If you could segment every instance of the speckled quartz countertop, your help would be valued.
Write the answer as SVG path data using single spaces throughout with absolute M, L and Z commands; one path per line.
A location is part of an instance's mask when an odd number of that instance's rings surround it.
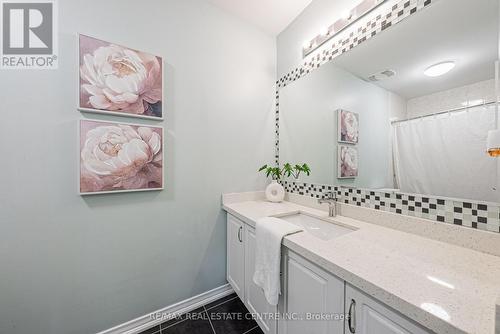
M 233 203 L 224 203 L 223 208 L 253 227 L 259 218 L 270 216 L 277 216 L 300 212 L 333 220 L 339 224 L 353 227 L 355 231 L 328 241 L 321 240 L 305 232 L 299 233 L 286 237 L 283 241 L 283 245 L 389 306 L 428 329 L 437 333 L 459 333 L 490 334 L 495 333 L 495 309 L 500 290 L 500 257 L 487 254 L 419 236 L 341 216 L 329 218 L 326 212 L 289 202 L 271 203 L 260 199 Z

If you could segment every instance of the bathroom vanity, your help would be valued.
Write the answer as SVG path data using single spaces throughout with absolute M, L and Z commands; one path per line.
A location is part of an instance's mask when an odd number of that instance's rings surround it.
M 275 166 L 282 168 L 288 164 L 307 164 L 312 172 L 298 178 L 282 175 L 281 183 L 288 199 L 281 203 L 267 203 L 261 193 L 223 195 L 223 207 L 227 212 L 227 279 L 249 310 L 262 316 L 257 322 L 265 333 L 293 334 L 312 333 L 412 334 L 431 333 L 459 333 L 486 334 L 499 333 L 496 310 L 500 293 L 500 161 L 488 154 L 488 137 L 499 127 L 498 54 L 499 3 L 495 0 L 407 0 L 383 3 L 371 16 L 356 19 L 350 31 L 333 36 L 318 35 L 320 39 L 331 38 L 330 42 L 306 48 L 319 48 L 276 82 Z M 303 227 L 305 231 L 284 237 L 282 244 L 282 293 L 277 307 L 268 305 L 260 289 L 252 282 L 255 248 L 255 224 L 258 219 L 269 216 L 281 218 Z M 337 199 L 337 217 L 331 218 L 317 202 L 330 194 Z M 280 318 L 263 316 L 276 313 L 286 316 Z
M 432 232 L 432 224 L 421 222 L 421 236 L 398 229 L 398 215 L 387 213 L 386 219 L 391 221 L 392 228 L 340 215 L 330 219 L 324 207 L 319 210 L 313 199 L 292 195 L 293 202 L 272 203 L 265 201 L 263 193 L 256 193 L 223 195 L 223 207 L 227 214 L 227 280 L 250 311 L 256 314 L 259 325 L 265 333 L 364 333 L 377 334 L 406 333 L 465 333 L 490 334 L 495 332 L 495 305 L 500 292 L 500 257 L 458 246 L 447 241 L 445 231 L 437 228 Z M 302 232 L 285 237 L 282 244 L 282 276 L 280 301 L 277 307 L 268 304 L 260 288 L 253 283 L 255 247 L 255 222 L 260 218 L 269 216 L 287 218 L 299 214 L 312 218 Z M 349 212 L 351 205 L 338 204 L 341 212 Z M 472 232 L 482 234 L 497 238 L 495 234 L 477 231 Z M 353 208 L 370 214 L 371 209 Z M 433 239 L 422 237 L 425 233 L 434 235 Z M 329 231 L 329 226 L 342 231 Z M 478 235 L 478 240 L 486 236 Z M 476 238 L 468 235 L 463 238 Z M 452 229 L 460 227 L 445 226 Z

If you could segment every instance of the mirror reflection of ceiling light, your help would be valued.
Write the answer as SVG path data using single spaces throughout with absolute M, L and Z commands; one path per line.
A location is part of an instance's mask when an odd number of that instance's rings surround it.
M 449 314 L 446 310 L 440 306 L 433 303 L 424 303 L 420 305 L 422 309 L 448 322 L 451 318 Z
M 424 71 L 424 75 L 431 77 L 436 77 L 441 76 L 447 73 L 453 69 L 456 65 L 454 61 L 446 61 L 431 66 Z
M 444 287 L 451 289 L 455 289 L 455 286 L 445 281 L 440 279 L 433 276 L 427 276 L 427 279 Z

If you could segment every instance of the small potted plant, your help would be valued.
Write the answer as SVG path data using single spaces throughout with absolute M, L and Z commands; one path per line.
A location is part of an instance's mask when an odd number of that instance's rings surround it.
M 273 167 L 266 165 L 262 166 L 259 170 L 259 172 L 264 171 L 267 177 L 271 177 L 272 181 L 266 188 L 266 197 L 269 201 L 274 202 L 279 202 L 283 201 L 285 194 L 284 189 L 282 185 L 278 183 L 283 177 L 293 177 L 296 181 L 302 172 L 309 176 L 311 171 L 308 165 L 304 163 L 301 165 L 297 164 L 293 166 L 289 163 L 285 163 L 282 169 L 279 166 Z
M 309 167 L 306 163 L 301 164 L 303 165 L 296 164 L 296 165 L 292 167 L 291 163 L 286 163 L 283 168 L 282 170 L 282 174 L 288 177 L 292 176 L 295 180 L 296 181 L 298 181 L 300 174 L 303 173 L 309 176 L 311 171 Z

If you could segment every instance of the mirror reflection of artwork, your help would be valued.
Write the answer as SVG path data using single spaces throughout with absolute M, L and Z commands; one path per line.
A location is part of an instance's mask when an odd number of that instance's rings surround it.
M 359 128 L 359 115 L 356 113 L 344 110 L 338 110 L 338 137 L 339 135 L 338 141 L 343 143 L 358 144 Z
M 356 147 L 344 145 L 339 145 L 338 150 L 338 178 L 354 178 L 358 176 L 358 151 Z
M 163 73 L 162 58 L 148 53 L 132 49 L 83 35 L 79 35 L 79 109 L 83 111 L 104 113 L 120 116 L 128 116 L 155 119 L 163 119 Z
M 314 175 L 306 179 L 309 184 L 339 185 L 339 177 L 353 177 L 352 169 L 344 159 L 342 169 L 338 145 L 356 147 L 358 159 L 369 162 L 369 169 L 361 161 L 362 172 L 356 177 L 355 187 L 377 191 L 381 189 L 403 193 L 454 199 L 463 199 L 464 203 L 479 201 L 496 203 L 487 210 L 497 212 L 500 201 L 500 190 L 498 186 L 498 160 L 488 155 L 488 134 L 497 127 L 495 63 L 498 59 L 499 41 L 499 2 L 490 0 L 444 0 L 436 2 L 395 25 L 328 62 L 319 59 L 312 72 L 306 71 L 297 81 L 291 74 L 282 78 L 287 85 L 279 88 L 279 159 L 283 161 L 307 161 L 314 169 Z M 452 208 L 450 217 L 463 220 L 463 225 L 472 226 L 472 221 L 466 213 L 457 216 Z M 474 49 L 474 59 L 463 58 Z M 489 212 L 492 218 L 496 225 L 499 216 Z M 498 226 L 490 225 L 490 229 L 498 231 Z M 475 224 L 481 229 L 487 225 Z M 465 16 L 468 24 L 462 24 Z
M 80 194 L 88 194 L 135 191 L 158 190 L 163 189 L 163 131 L 161 127 L 97 121 L 80 120 Z

